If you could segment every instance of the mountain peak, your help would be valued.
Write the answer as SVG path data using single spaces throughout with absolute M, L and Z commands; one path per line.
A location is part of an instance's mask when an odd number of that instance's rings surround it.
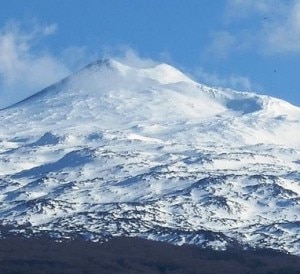
M 83 68 L 83 70 L 86 69 L 90 70 L 90 69 L 94 70 L 95 69 L 99 69 L 104 68 L 111 69 L 113 68 L 113 64 L 114 60 L 112 59 L 107 58 L 105 59 L 99 59 L 95 61 L 92 62 Z
M 178 244 L 189 243 L 208 247 L 225 248 L 235 241 L 254 246 L 279 248 L 299 255 L 299 222 L 300 110 L 280 100 L 252 93 L 241 93 L 229 90 L 213 89 L 194 82 L 177 69 L 166 64 L 159 64 L 141 68 L 110 59 L 104 59 L 93 62 L 80 71 L 32 96 L 12 108 L 0 111 L 0 212 L 4 225 L 22 225 L 21 233 L 46 233 L 64 238 L 72 237 L 78 233 L 88 239 L 103 240 L 118 235 L 137 236 L 168 241 Z
M 92 62 L 85 66 L 82 70 L 86 70 L 84 69 L 91 70 L 108 69 L 113 71 L 114 70 L 118 70 L 122 68 L 120 67 L 129 67 L 131 66 L 127 65 L 124 63 L 111 58 L 104 58 L 102 59 L 98 59 Z
M 84 67 L 81 71 L 96 72 L 102 72 L 106 71 L 115 73 L 120 75 L 124 77 L 130 77 L 134 75 L 137 81 L 141 82 L 141 79 L 147 79 L 156 81 L 162 84 L 167 84 L 181 82 L 192 82 L 192 80 L 179 70 L 172 66 L 168 64 L 164 63 L 153 63 L 147 66 L 142 66 L 130 63 L 109 58 L 104 59 L 100 59 L 93 62 Z

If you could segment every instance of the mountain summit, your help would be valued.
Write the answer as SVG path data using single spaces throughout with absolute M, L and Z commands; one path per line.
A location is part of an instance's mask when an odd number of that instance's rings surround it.
M 66 238 L 79 236 L 94 240 L 101 240 L 120 235 L 138 236 L 181 244 L 186 243 L 223 249 L 233 245 L 267 247 L 283 250 L 300 255 L 299 207 L 300 181 L 300 108 L 281 100 L 259 94 L 212 88 L 197 83 L 172 66 L 164 64 L 143 68 L 129 66 L 110 59 L 95 61 L 78 72 L 18 103 L 0 111 L 0 211 L 2 225 L 13 227 L 10 233 L 23 233 L 34 236 L 45 233 L 53 237 Z

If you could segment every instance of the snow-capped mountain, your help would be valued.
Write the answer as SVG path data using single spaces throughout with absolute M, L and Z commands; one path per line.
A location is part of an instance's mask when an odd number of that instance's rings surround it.
M 78 235 L 94 240 L 103 240 L 118 235 L 143 237 L 181 244 L 186 243 L 223 249 L 233 245 L 274 248 L 300 255 L 300 108 L 278 99 L 257 94 L 210 88 L 194 81 L 173 67 L 163 64 L 148 68 L 134 68 L 112 60 L 102 60 L 93 63 L 73 75 L 10 107 L 0 111 L 0 208 L 1 224 L 12 233 L 35 235 L 46 233 L 54 237 L 68 238 Z

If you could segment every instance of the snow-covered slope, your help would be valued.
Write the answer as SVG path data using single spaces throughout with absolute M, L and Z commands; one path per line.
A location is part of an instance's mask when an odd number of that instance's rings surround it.
M 0 112 L 0 213 L 2 225 L 12 225 L 11 232 L 33 234 L 45 233 L 57 237 L 71 237 L 79 235 L 95 240 L 120 235 L 137 236 L 167 241 L 179 244 L 188 243 L 223 249 L 231 245 L 239 244 L 280 249 L 300 255 L 300 109 L 284 101 L 261 95 L 209 88 L 193 81 L 176 69 L 166 64 L 144 69 L 130 67 L 113 60 L 102 60 L 93 63 L 62 81 Z

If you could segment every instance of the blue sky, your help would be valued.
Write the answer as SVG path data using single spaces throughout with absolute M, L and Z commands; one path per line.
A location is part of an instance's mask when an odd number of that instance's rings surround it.
M 53 0 L 49 1 L 31 0 L 0 0 L 1 5 L 0 16 L 0 108 L 24 98 L 76 70 L 93 60 L 107 56 L 121 58 L 128 62 L 147 62 L 151 60 L 169 63 L 188 73 L 195 79 L 205 84 L 261 93 L 282 98 L 300 107 L 300 0 L 294 0 L 185 0 Z

